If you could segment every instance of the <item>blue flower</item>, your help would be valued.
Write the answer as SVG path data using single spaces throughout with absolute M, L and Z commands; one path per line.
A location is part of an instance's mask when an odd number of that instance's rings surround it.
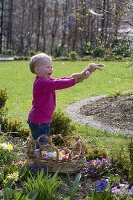
M 104 179 L 103 179 L 100 181 L 96 181 L 96 183 L 95 188 L 96 192 L 101 192 L 105 190 L 107 186 L 107 181 L 105 177 Z

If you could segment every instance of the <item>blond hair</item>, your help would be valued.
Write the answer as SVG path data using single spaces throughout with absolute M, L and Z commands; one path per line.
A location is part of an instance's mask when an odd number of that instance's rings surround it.
M 40 53 L 38 54 L 37 54 L 31 57 L 29 63 L 29 67 L 31 72 L 34 73 L 35 73 L 34 70 L 35 67 L 40 65 L 42 60 L 42 59 L 46 58 L 44 59 L 52 61 L 51 57 L 44 53 Z

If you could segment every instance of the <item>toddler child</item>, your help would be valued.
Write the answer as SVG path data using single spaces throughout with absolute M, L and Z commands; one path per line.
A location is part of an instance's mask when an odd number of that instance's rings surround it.
M 55 78 L 51 77 L 53 72 L 52 63 L 52 59 L 48 55 L 44 53 L 40 53 L 32 57 L 31 58 L 29 63 L 30 71 L 36 75 L 36 77 L 33 84 L 33 94 L 32 107 L 29 113 L 28 118 L 28 122 L 32 135 L 33 139 L 37 141 L 38 137 L 43 135 L 48 136 L 50 135 L 50 123 L 54 112 L 56 107 L 56 96 L 55 91 L 71 87 L 89 77 L 91 73 L 95 71 L 97 69 L 102 69 L 103 65 L 99 64 L 91 64 L 84 70 L 80 73 L 75 73 L 70 76 L 61 78 Z

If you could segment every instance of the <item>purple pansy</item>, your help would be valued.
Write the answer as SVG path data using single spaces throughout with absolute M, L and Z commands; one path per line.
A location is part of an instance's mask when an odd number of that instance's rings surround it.
M 103 158 L 101 161 L 100 159 L 92 160 L 88 161 L 85 166 L 85 174 L 91 177 L 96 177 L 100 175 L 101 174 L 105 173 L 109 171 L 111 167 L 111 164 L 108 158 Z

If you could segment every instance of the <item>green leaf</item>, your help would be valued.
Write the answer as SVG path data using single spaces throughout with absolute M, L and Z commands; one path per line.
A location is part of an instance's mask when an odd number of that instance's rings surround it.
M 6 188 L 3 193 L 3 196 L 4 200 L 9 200 L 11 196 L 12 199 L 13 197 L 13 192 L 15 192 L 11 189 L 10 188 Z
M 36 189 L 32 191 L 26 196 L 29 200 L 36 200 L 38 195 L 40 191 L 39 189 Z
M 81 177 L 81 173 L 79 173 L 76 177 L 76 179 L 74 181 L 73 188 L 75 188 L 79 186 L 79 184 Z
M 81 177 L 81 173 L 80 173 L 76 176 L 76 180 L 75 178 L 73 185 L 71 189 L 70 196 L 70 200 L 74 200 L 73 199 L 78 188 Z

